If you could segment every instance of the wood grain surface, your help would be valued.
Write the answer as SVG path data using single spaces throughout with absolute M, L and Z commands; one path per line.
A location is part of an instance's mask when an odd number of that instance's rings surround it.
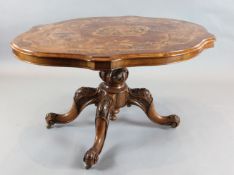
M 12 50 L 18 58 L 31 63 L 52 66 L 65 66 L 87 68 L 97 70 L 102 70 L 126 67 L 135 66 L 149 66 L 166 64 L 186 60 L 195 56 L 204 49 L 214 46 L 215 37 L 211 34 L 202 26 L 188 22 L 179 20 L 160 18 L 153 18 L 133 16 L 125 16 L 121 17 L 98 17 L 74 19 L 57 23 L 37 26 L 22 34 L 15 38 L 11 43 Z

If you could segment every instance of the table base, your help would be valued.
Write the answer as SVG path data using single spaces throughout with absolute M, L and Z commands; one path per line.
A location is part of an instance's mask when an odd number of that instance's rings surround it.
M 151 94 L 148 89 L 142 88 L 135 88 L 133 89 L 129 88 L 125 82 L 128 76 L 128 70 L 125 68 L 119 68 L 121 69 L 108 70 L 104 70 L 99 72 L 100 77 L 104 82 L 101 83 L 98 88 L 84 87 L 79 88 L 76 92 L 74 97 L 74 101 L 70 111 L 64 114 L 49 113 L 46 117 L 47 127 L 49 128 L 56 123 L 60 123 L 63 124 L 68 123 L 74 120 L 87 105 L 94 104 L 97 106 L 95 122 L 96 134 L 93 146 L 85 153 L 83 160 L 87 169 L 91 168 L 98 160 L 99 155 L 103 147 L 108 127 L 109 120 L 116 120 L 118 113 L 121 107 L 135 105 L 140 107 L 146 114 L 149 119 L 155 123 L 163 125 L 168 125 L 174 128 L 178 126 L 180 121 L 179 117 L 176 115 L 162 116 L 157 113 L 154 107 L 153 100 Z

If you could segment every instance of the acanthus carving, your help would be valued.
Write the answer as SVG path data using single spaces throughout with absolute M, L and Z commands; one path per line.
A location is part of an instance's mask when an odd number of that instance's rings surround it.
M 130 89 L 129 87 L 129 94 L 127 104 L 129 105 L 133 104 L 138 106 L 140 107 L 147 113 L 148 110 L 153 100 L 152 96 L 148 89 L 144 88 L 138 88 Z
M 100 99 L 99 104 L 98 102 L 96 117 L 100 117 L 104 119 L 108 123 L 110 115 L 111 114 L 113 109 L 114 109 L 114 105 L 112 97 L 106 94 L 106 95 L 101 96 Z
M 120 69 L 108 70 L 104 71 L 100 71 L 100 73 L 99 74 L 101 79 L 108 85 L 114 85 L 118 84 L 117 85 L 125 83 L 126 79 L 127 80 L 129 72 L 128 72 L 127 68 L 122 68 Z
M 78 110 L 82 109 L 84 105 L 84 104 L 89 103 L 89 104 L 93 103 L 97 103 L 98 89 L 96 88 L 86 87 L 82 87 L 80 88 L 76 91 L 76 92 L 74 96 L 74 100 L 76 104 Z

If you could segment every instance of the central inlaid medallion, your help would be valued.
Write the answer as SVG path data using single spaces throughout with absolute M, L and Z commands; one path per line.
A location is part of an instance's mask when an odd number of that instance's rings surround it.
M 93 32 L 93 35 L 98 36 L 130 36 L 140 36 L 144 34 L 149 31 L 150 28 L 146 26 L 139 26 L 141 25 L 135 26 L 136 25 L 129 26 L 123 25 L 120 25 L 116 26 L 107 26 L 99 28 Z

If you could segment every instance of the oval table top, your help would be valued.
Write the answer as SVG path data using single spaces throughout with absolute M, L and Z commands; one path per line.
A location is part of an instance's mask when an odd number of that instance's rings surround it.
M 155 18 L 132 16 L 124 16 L 120 17 L 102 17 L 82 18 L 69 20 L 52 24 L 37 26 L 22 34 L 17 37 L 11 42 L 11 46 L 15 55 L 22 60 L 32 63 L 41 65 L 74 67 L 87 68 L 95 70 L 101 70 L 135 66 L 148 66 L 168 64 L 174 62 L 178 62 L 192 58 L 198 54 L 206 48 L 213 47 L 215 39 L 214 35 L 208 33 L 204 27 L 193 23 L 180 20 L 161 18 Z

